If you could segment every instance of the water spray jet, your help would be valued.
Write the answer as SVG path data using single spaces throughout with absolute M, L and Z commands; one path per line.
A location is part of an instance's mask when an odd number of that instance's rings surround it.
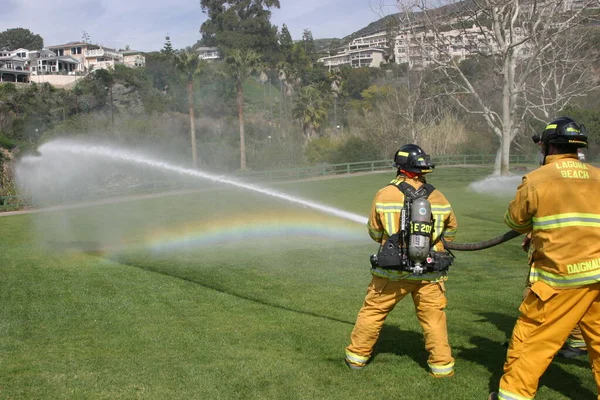
M 185 168 L 163 161 L 151 159 L 140 153 L 98 145 L 81 144 L 62 140 L 56 140 L 43 145 L 38 149 L 39 154 L 58 154 L 71 153 L 79 156 L 86 155 L 136 164 L 179 174 L 207 180 L 213 182 L 229 185 L 300 205 L 316 210 L 329 215 L 366 225 L 368 218 L 319 203 L 255 185 L 241 182 L 222 176 L 218 176 L 201 170 Z M 464 251 L 476 251 L 489 248 L 505 242 L 519 236 L 517 231 L 509 231 L 502 235 L 485 241 L 474 243 L 463 243 L 445 242 L 445 247 L 451 250 Z M 34 164 L 37 160 L 33 157 L 28 157 L 22 161 L 26 164 Z
M 179 174 L 204 179 L 212 182 L 224 184 L 248 190 L 283 200 L 310 208 L 330 215 L 366 225 L 368 219 L 362 216 L 312 201 L 293 196 L 277 191 L 219 176 L 197 169 L 191 169 L 178 166 L 162 161 L 150 159 L 142 154 L 126 150 L 116 149 L 105 146 L 81 144 L 64 141 L 53 141 L 40 146 L 39 151 L 42 155 L 56 153 L 61 154 L 68 153 L 72 153 L 80 156 L 85 155 L 94 156 L 121 161 L 133 163 Z

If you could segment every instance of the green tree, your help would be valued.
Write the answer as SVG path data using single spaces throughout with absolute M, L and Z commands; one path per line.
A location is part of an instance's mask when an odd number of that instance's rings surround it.
M 344 87 L 347 94 L 351 97 L 355 99 L 361 99 L 361 92 L 371 86 L 371 70 L 368 68 L 356 68 L 351 70 L 346 78 Z
M 161 54 L 169 58 L 174 56 L 175 54 L 174 49 L 173 49 L 169 34 L 165 37 L 165 43 L 163 47 L 163 49 L 161 49 Z
M 280 0 L 200 0 L 201 9 L 208 15 L 208 19 L 203 23 L 200 30 L 203 36 L 204 43 L 215 45 L 227 54 L 233 49 L 251 50 L 264 55 L 276 54 L 277 46 L 277 28 L 270 23 L 271 12 L 269 8 L 280 8 Z
M 195 132 L 195 118 L 194 114 L 195 104 L 195 100 L 194 77 L 202 73 L 206 65 L 204 61 L 199 59 L 198 55 L 194 52 L 186 51 L 177 56 L 176 61 L 178 68 L 185 73 L 187 80 L 187 86 L 188 102 L 190 125 L 190 133 L 192 153 L 192 159 L 193 167 L 197 168 L 197 152 Z
M 310 85 L 302 88 L 297 97 L 292 110 L 293 117 L 299 121 L 305 134 L 306 140 L 309 141 L 316 137 L 319 130 L 327 119 L 328 99 L 317 87 Z
M 315 56 L 316 54 L 316 48 L 311 30 L 309 29 L 304 29 L 302 37 L 302 41 L 305 53 L 311 58 Z
M 259 66 L 260 58 L 259 54 L 252 50 L 247 50 L 233 49 L 225 59 L 225 64 L 228 74 L 234 79 L 236 88 L 240 139 L 240 169 L 246 170 L 246 152 L 245 137 L 243 109 L 244 109 L 244 100 L 243 83 L 252 73 L 256 71 Z
M 290 62 L 291 60 L 291 54 L 294 43 L 286 24 L 283 24 L 281 31 L 278 36 L 278 40 L 280 52 L 283 60 Z
M 29 29 L 21 28 L 14 28 L 1 32 L 0 33 L 0 50 L 15 50 L 19 48 L 24 48 L 30 50 L 39 50 L 43 48 L 43 40 L 40 35 L 32 33 Z

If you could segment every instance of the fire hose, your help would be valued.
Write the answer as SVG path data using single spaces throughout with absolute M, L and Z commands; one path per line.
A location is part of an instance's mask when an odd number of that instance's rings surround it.
M 500 244 L 517 237 L 522 234 L 513 230 L 511 230 L 501 235 L 496 237 L 485 241 L 474 243 L 459 243 L 449 242 L 443 241 L 445 248 L 452 250 L 461 251 L 477 251 L 493 247 Z

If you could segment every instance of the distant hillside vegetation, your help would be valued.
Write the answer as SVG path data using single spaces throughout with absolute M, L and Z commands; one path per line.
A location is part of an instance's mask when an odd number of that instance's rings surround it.
M 364 36 L 370 35 L 385 30 L 386 28 L 393 20 L 398 18 L 399 13 L 388 15 L 378 20 L 371 23 L 365 27 L 347 36 L 342 39 L 342 43 L 346 44 L 350 42 L 354 39 L 359 37 Z
M 367 26 L 355 32 L 340 39 L 336 38 L 313 39 L 318 53 L 327 53 L 328 50 L 338 50 L 346 45 L 356 38 L 373 34 L 385 30 L 388 25 L 396 18 L 398 18 L 399 14 L 393 14 L 384 17 L 367 25 Z

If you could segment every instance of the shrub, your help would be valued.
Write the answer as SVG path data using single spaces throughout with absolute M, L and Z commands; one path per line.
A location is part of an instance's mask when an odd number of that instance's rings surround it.
M 307 144 L 305 151 L 305 155 L 308 163 L 312 165 L 317 164 L 328 162 L 331 156 L 336 150 L 336 145 L 330 138 L 326 137 L 322 137 L 311 141 Z
M 0 93 L 3 94 L 9 94 L 16 93 L 17 91 L 16 85 L 12 83 L 8 82 L 10 83 L 4 83 L 0 84 Z
M 352 162 L 376 160 L 381 158 L 379 149 L 371 141 L 354 136 L 348 139 L 331 154 L 329 161 L 334 164 Z

